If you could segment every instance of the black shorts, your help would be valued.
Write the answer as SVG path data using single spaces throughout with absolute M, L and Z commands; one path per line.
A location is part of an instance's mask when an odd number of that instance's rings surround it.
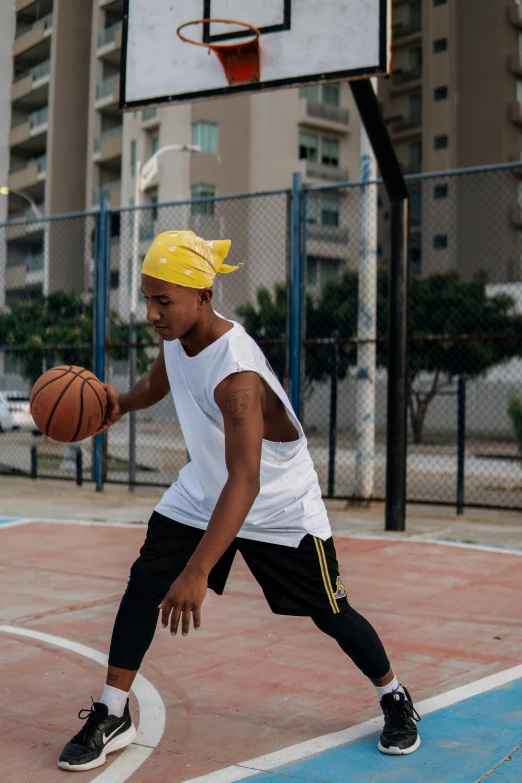
M 302 540 L 297 548 L 240 538 L 236 538 L 210 572 L 207 585 L 219 595 L 223 593 L 236 552 L 240 552 L 253 575 L 261 587 L 272 611 L 278 614 L 301 616 L 319 616 L 328 613 L 338 613 L 349 606 L 344 586 L 339 574 L 336 554 L 333 538 L 323 541 L 308 534 Z M 158 580 L 165 581 L 165 593 L 174 580 L 180 575 L 204 534 L 203 530 L 171 520 L 155 511 L 149 522 L 147 535 L 139 556 L 132 568 L 146 573 Z

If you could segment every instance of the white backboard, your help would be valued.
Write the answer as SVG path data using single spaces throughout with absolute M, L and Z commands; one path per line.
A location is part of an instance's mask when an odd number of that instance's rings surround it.
M 121 108 L 126 109 L 248 92 L 315 83 L 319 81 L 337 81 L 385 74 L 389 72 L 390 54 L 390 0 L 248 0 L 125 0 L 120 101 Z M 182 41 L 175 31 L 182 23 L 208 18 L 239 19 L 260 29 L 260 82 L 229 85 L 222 66 L 215 54 L 202 47 Z M 252 39 L 252 32 L 239 26 L 213 23 L 189 26 L 182 33 L 200 42 L 231 43 Z

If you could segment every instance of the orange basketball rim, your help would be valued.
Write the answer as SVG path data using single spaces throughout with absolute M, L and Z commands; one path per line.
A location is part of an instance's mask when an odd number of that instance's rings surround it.
M 260 30 L 251 24 L 237 20 L 217 19 L 200 19 L 187 22 L 177 27 L 177 33 L 181 40 L 187 43 L 204 47 L 216 54 L 222 64 L 227 80 L 230 85 L 241 83 L 249 83 L 260 82 L 260 48 L 259 44 Z M 254 37 L 245 42 L 225 44 L 202 42 L 187 37 L 180 32 L 184 28 L 198 24 L 209 24 L 218 23 L 239 25 L 249 29 Z

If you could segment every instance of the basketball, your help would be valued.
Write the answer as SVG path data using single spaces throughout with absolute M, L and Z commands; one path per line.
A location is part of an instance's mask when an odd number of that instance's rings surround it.
M 33 387 L 30 397 L 30 407 L 33 420 L 40 431 L 56 441 L 70 443 L 80 441 L 95 434 L 100 428 L 104 420 L 107 406 L 106 393 L 101 383 L 92 372 L 81 367 L 68 365 L 52 368 L 41 376 Z

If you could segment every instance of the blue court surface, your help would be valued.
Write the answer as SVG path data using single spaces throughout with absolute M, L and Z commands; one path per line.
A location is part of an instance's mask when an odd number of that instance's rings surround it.
M 11 522 L 17 521 L 17 519 L 15 518 L 4 517 L 0 516 L 0 525 L 3 524 L 5 524 Z
M 433 783 L 522 783 L 522 679 L 502 687 L 464 700 L 455 705 L 427 715 L 419 724 L 419 731 L 424 741 L 418 751 L 408 756 L 387 757 L 378 751 L 376 737 L 372 736 L 323 752 L 305 760 L 275 768 L 269 772 L 247 777 L 250 783 L 274 783 L 275 775 L 284 776 L 294 781 L 315 781 L 325 783 Z

